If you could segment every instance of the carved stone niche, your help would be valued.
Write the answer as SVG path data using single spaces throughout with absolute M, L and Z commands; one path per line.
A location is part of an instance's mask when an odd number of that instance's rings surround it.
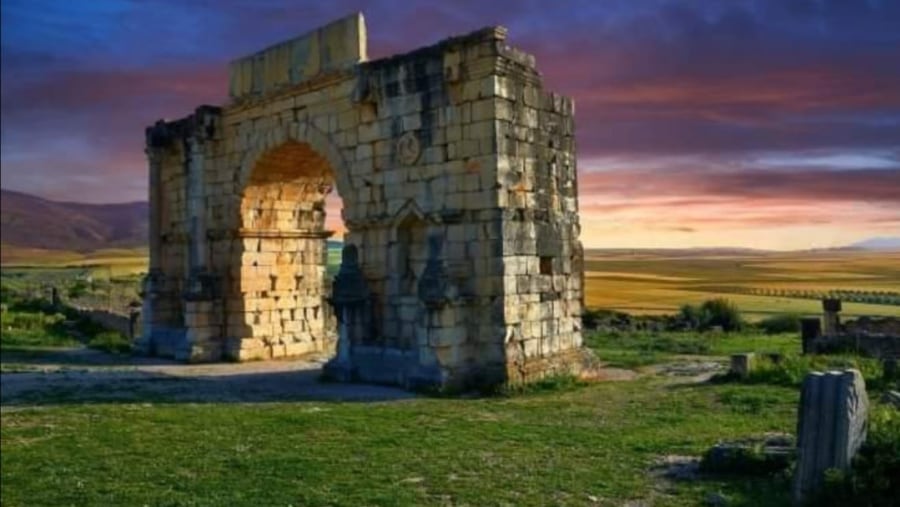
M 441 254 L 443 239 L 440 235 L 433 235 L 428 238 L 429 253 L 427 263 L 418 283 L 418 294 L 425 307 L 431 310 L 441 308 L 454 299 L 455 293 L 454 287 L 445 268 L 444 260 Z

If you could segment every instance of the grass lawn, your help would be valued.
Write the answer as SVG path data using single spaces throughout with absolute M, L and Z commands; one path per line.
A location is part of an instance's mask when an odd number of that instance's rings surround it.
M 698 456 L 719 440 L 739 439 L 771 432 L 794 432 L 799 392 L 794 378 L 782 379 L 765 370 L 749 383 L 676 383 L 658 374 L 632 381 L 561 385 L 559 389 L 507 397 L 472 398 L 431 398 L 369 403 L 318 401 L 263 403 L 185 403 L 143 396 L 138 390 L 121 389 L 112 399 L 101 385 L 96 390 L 63 388 L 4 407 L 0 433 L 0 495 L 3 505 L 621 505 L 633 500 L 638 505 L 702 505 L 712 493 L 723 495 L 731 505 L 789 505 L 789 482 L 786 475 L 760 478 L 730 477 L 673 483 L 653 471 L 655 462 L 666 455 Z M 722 360 L 729 351 L 781 351 L 796 358 L 797 339 L 788 335 L 697 335 L 668 333 L 658 339 L 656 362 L 678 359 L 679 351 L 701 348 L 708 360 Z M 603 360 L 613 353 L 644 352 L 646 345 L 636 336 L 594 336 L 588 340 Z M 863 371 L 867 378 L 881 374 L 865 361 Z
M 672 360 L 681 355 L 703 355 L 726 356 L 737 353 L 753 352 L 764 353 L 797 354 L 801 348 L 800 337 L 793 333 L 770 335 L 753 332 L 726 334 L 722 333 L 706 333 L 702 334 L 685 332 L 648 333 L 644 332 L 614 333 L 593 332 L 585 336 L 585 343 L 594 349 L 600 359 L 611 366 L 631 368 Z
M 799 380 L 808 369 L 857 365 L 866 376 L 873 402 L 885 386 L 875 380 L 882 374 L 876 361 L 850 357 L 797 357 L 801 344 L 796 334 L 768 335 L 748 332 L 728 335 L 711 333 L 593 333 L 585 341 L 605 363 L 631 368 L 674 361 L 725 361 L 732 352 L 777 352 L 786 356 L 782 366 L 766 365 L 746 383 L 685 383 L 652 371 L 636 380 L 585 384 L 560 383 L 555 390 L 485 398 L 422 398 L 384 402 L 287 401 L 283 402 L 187 402 L 103 383 L 88 389 L 67 384 L 10 402 L 4 399 L 0 421 L 0 503 L 5 506 L 60 505 L 386 505 L 494 505 L 529 506 L 560 505 L 703 505 L 713 492 L 727 498 L 729 506 L 790 505 L 787 475 L 760 478 L 734 477 L 677 482 L 661 478 L 653 466 L 660 458 L 673 455 L 698 456 L 718 441 L 758 436 L 768 432 L 795 432 Z M 29 373 L 29 364 L 78 344 L 59 329 L 60 316 L 9 310 L 3 313 L 0 369 L 8 379 L 10 375 L 64 375 L 68 373 Z M 163 379 L 182 382 L 191 390 L 191 380 Z
M 469 399 L 424 399 L 393 403 L 151 404 L 144 402 L 52 404 L 4 413 L 2 421 L 2 496 L 4 505 L 549 505 L 620 505 L 627 499 L 647 498 L 655 505 L 697 505 L 709 492 L 720 491 L 739 505 L 786 505 L 786 485 L 768 480 L 703 481 L 687 484 L 666 483 L 652 477 L 648 470 L 658 457 L 669 454 L 698 454 L 720 439 L 742 437 L 772 431 L 793 431 L 797 390 L 770 386 L 708 385 L 674 387 L 654 378 L 641 381 L 595 384 L 566 391 L 501 398 Z

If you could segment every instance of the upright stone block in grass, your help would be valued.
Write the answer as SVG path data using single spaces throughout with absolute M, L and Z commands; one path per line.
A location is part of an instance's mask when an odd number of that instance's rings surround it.
M 812 318 L 805 318 L 801 319 L 801 327 L 802 349 L 802 354 L 810 354 L 815 352 L 815 342 L 821 335 L 821 321 L 817 316 Z
M 731 356 L 731 361 L 730 372 L 731 374 L 743 379 L 748 377 L 753 368 L 753 363 L 755 354 L 751 353 L 745 353 L 741 354 L 735 354 Z
M 821 487 L 826 469 L 849 470 L 852 459 L 866 438 L 868 400 L 862 375 L 858 370 L 851 369 L 843 372 L 811 372 L 804 380 L 798 415 L 798 462 L 794 477 L 793 494 L 795 503 L 801 503 Z

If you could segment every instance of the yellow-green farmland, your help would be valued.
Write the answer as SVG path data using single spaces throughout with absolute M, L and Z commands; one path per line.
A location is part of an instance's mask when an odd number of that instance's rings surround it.
M 837 296 L 844 300 L 844 314 L 848 316 L 865 315 L 881 315 L 900 316 L 900 252 L 837 251 L 772 253 L 709 251 L 665 251 L 587 250 L 585 256 L 585 289 L 587 306 L 643 314 L 673 313 L 683 304 L 696 303 L 715 297 L 725 297 L 735 302 L 751 319 L 777 313 L 819 314 L 821 310 L 820 298 L 827 295 Z

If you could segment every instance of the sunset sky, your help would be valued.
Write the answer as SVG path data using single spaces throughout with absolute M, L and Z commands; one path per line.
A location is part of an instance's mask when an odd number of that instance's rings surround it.
M 510 29 L 509 43 L 535 55 L 547 87 L 575 98 L 582 236 L 587 247 L 656 247 L 735 246 L 782 249 L 838 246 L 874 236 L 900 236 L 900 0 L 656 1 L 652 0 L 524 1 L 363 1 L 2 0 L 2 187 L 60 200 L 103 203 L 147 199 L 143 128 L 160 118 L 178 118 L 202 103 L 223 104 L 227 93 L 227 62 L 352 12 L 363 11 L 368 25 L 370 59 L 403 52 L 487 25 L 502 24 Z

